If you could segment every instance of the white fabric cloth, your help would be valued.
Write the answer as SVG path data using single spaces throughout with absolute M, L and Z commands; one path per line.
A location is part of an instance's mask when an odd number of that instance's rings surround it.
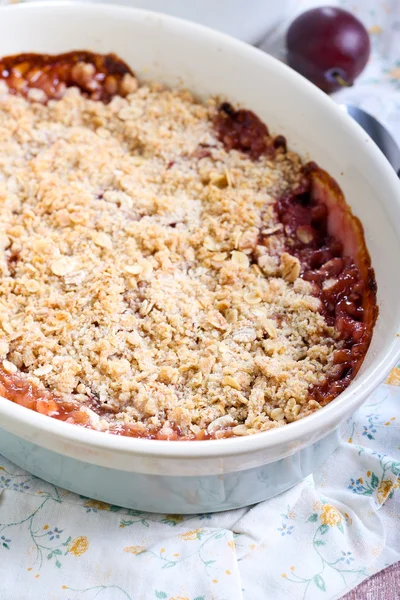
M 400 502 L 396 491 L 400 482 L 400 386 L 400 370 L 395 368 L 390 379 L 392 385 L 383 384 L 348 424 L 348 430 L 339 449 L 315 474 L 282 495 L 251 508 L 213 515 L 186 516 L 154 515 L 115 507 L 80 497 L 46 483 L 26 473 L 0 456 L 0 600 L 201 600 L 335 600 L 367 577 L 400 559 Z M 368 68 L 354 87 L 336 94 L 336 100 L 356 103 L 370 111 L 392 130 L 400 144 L 400 57 L 398 53 L 400 30 L 400 3 L 395 0 L 380 2 L 374 0 L 342 1 L 340 5 L 356 12 L 371 31 L 374 53 Z M 282 26 L 263 47 L 282 56 Z M 298 1 L 298 11 L 317 3 Z
M 158 599 L 175 600 L 303 600 L 336 599 L 367 577 L 400 559 L 400 497 L 395 493 L 400 481 L 400 388 L 383 384 L 347 426 L 347 432 L 340 447 L 317 473 L 282 495 L 251 508 L 212 515 L 187 516 L 155 515 L 115 507 L 77 496 L 37 479 L 0 457 L 0 482 L 3 492 L 0 498 L 0 600 L 154 600 Z M 391 376 L 400 383 L 400 369 Z

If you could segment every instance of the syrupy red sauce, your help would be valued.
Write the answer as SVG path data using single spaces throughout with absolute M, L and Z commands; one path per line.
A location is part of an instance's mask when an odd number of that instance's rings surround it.
M 284 227 L 286 250 L 301 261 L 301 278 L 312 283 L 314 293 L 321 301 L 321 312 L 329 325 L 334 326 L 342 343 L 342 348 L 334 351 L 334 365 L 321 386 L 310 389 L 310 398 L 314 398 L 323 405 L 328 403 L 347 387 L 359 369 L 368 348 L 377 314 L 376 299 L 376 283 L 359 221 L 352 216 L 336 183 L 313 162 L 303 166 L 303 179 L 298 186 L 277 200 L 275 206 L 277 217 Z M 106 102 L 119 93 L 123 75 L 133 73 L 126 64 L 113 54 L 103 56 L 84 51 L 78 51 L 56 56 L 29 54 L 7 57 L 0 60 L 0 79 L 4 79 L 12 93 L 26 96 L 30 88 L 43 89 L 48 99 L 61 98 L 66 86 L 78 86 L 87 97 Z M 228 151 L 233 149 L 246 153 L 255 161 L 263 155 L 272 158 L 279 152 L 286 152 L 286 139 L 282 136 L 271 137 L 264 123 L 251 111 L 234 109 L 229 103 L 223 103 L 217 113 L 214 125 L 218 137 Z M 88 413 L 78 403 L 65 401 L 49 390 L 39 390 L 18 374 L 11 374 L 0 368 L 0 395 L 27 408 L 59 420 L 93 429 Z M 353 227 L 360 250 L 357 267 L 355 257 L 345 255 L 342 241 L 328 233 L 329 210 L 313 193 L 313 181 L 317 176 L 323 181 Z M 108 430 L 111 434 L 139 438 L 166 440 L 203 440 L 234 436 L 230 428 L 212 435 L 202 429 L 197 435 L 183 436 L 178 426 L 171 424 L 171 430 L 167 433 L 161 429 L 147 429 L 139 425 L 111 424 Z M 79 62 L 93 65 L 92 82 L 84 82 L 74 68 Z M 94 395 L 85 406 L 108 420 L 109 414 L 102 409 Z M 199 152 L 199 159 L 211 154 L 207 146 L 203 145 Z M 336 281 L 332 286 L 322 285 L 329 279 Z
M 133 74 L 131 70 L 120 58 L 113 54 L 101 55 L 86 51 L 75 51 L 58 55 L 24 54 L 5 57 L 0 60 L 0 78 L 6 82 L 10 91 L 17 95 L 27 96 L 29 89 L 43 90 L 47 99 L 60 99 L 64 94 L 66 87 L 74 86 L 79 88 L 82 94 L 94 100 L 98 100 L 108 103 L 112 97 L 121 92 L 121 84 L 125 74 Z M 81 64 L 89 65 L 89 74 L 80 68 Z
M 299 186 L 276 201 L 276 212 L 279 220 L 284 226 L 287 251 L 299 259 L 301 266 L 301 277 L 312 284 L 314 293 L 321 301 L 321 312 L 328 324 L 334 327 L 342 344 L 342 348 L 335 351 L 333 357 L 334 364 L 326 376 L 326 380 L 321 386 L 310 389 L 310 395 L 323 405 L 327 404 L 346 388 L 359 369 L 364 358 L 371 340 L 373 327 L 378 312 L 370 304 L 375 302 L 376 284 L 372 269 L 366 264 L 367 278 L 363 277 L 353 258 L 345 255 L 342 242 L 328 233 L 328 208 L 312 195 L 312 175 L 320 170 L 314 162 L 303 166 L 304 182 Z
M 247 154 L 254 160 L 258 159 L 262 154 L 272 158 L 275 154 L 276 149 L 282 146 L 286 148 L 286 142 L 284 136 L 271 137 L 267 127 L 252 111 L 240 109 L 236 111 L 229 103 L 225 102 L 219 108 L 216 116 L 214 120 L 214 126 L 219 139 L 224 145 L 225 149 L 229 151 L 233 149 L 238 150 Z
M 67 402 L 49 390 L 40 390 L 17 374 L 10 374 L 0 367 L 0 395 L 13 402 L 39 413 L 44 414 L 58 420 L 81 426 L 88 429 L 94 429 L 90 421 L 90 417 L 83 407 L 75 402 Z M 111 424 L 107 431 L 112 434 L 138 438 L 165 440 L 206 440 L 215 437 L 202 429 L 198 434 L 188 437 L 184 436 L 177 424 L 171 423 L 171 431 L 167 434 L 159 428 L 147 429 L 138 425 L 120 424 Z M 100 417 L 108 418 L 108 413 L 100 408 L 98 401 L 94 397 L 85 403 L 85 407 L 90 409 Z M 228 437 L 232 435 L 231 431 L 226 431 L 219 437 Z
M 359 221 L 352 216 L 345 202 L 340 189 L 331 178 L 314 163 L 309 163 L 303 166 L 303 179 L 296 187 L 276 201 L 276 213 L 284 228 L 286 250 L 299 259 L 301 266 L 301 277 L 313 284 L 313 292 L 321 301 L 321 311 L 328 324 L 335 327 L 343 347 L 334 352 L 334 363 L 323 384 L 310 390 L 310 395 L 323 405 L 331 401 L 348 386 L 361 366 L 371 340 L 373 327 L 377 316 L 376 299 L 376 284 Z M 265 124 L 251 111 L 234 109 L 229 103 L 223 103 L 219 108 L 214 124 L 219 138 L 227 151 L 234 149 L 245 153 L 255 160 L 263 156 L 270 158 L 278 151 L 286 152 L 286 141 L 283 136 L 271 137 Z M 345 255 L 342 241 L 328 233 L 328 207 L 322 202 L 317 200 L 313 193 L 313 178 L 315 174 L 320 175 L 329 191 L 330 195 L 346 213 L 347 218 L 354 222 L 354 235 L 357 239 L 363 264 L 363 274 L 356 265 L 355 257 Z

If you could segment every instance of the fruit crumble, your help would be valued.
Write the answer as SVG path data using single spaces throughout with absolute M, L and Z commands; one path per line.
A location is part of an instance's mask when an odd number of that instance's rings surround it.
M 23 55 L 0 59 L 0 393 L 4 398 L 63 421 L 117 434 L 158 439 L 203 439 L 245 435 L 276 428 L 311 414 L 335 398 L 356 374 L 368 348 L 376 315 L 375 282 L 359 221 L 351 213 L 336 183 L 313 163 L 303 164 L 300 157 L 288 149 L 284 137 L 272 135 L 255 114 L 212 98 L 202 103 L 185 90 L 169 89 L 158 83 L 140 82 L 118 57 L 77 52 L 58 56 Z

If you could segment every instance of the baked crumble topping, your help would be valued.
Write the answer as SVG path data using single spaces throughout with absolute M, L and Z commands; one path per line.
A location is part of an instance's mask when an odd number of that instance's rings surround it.
M 353 261 L 340 259 L 341 243 L 337 247 L 334 267 L 320 276 L 304 276 L 305 250 L 320 250 L 311 224 L 296 228 L 298 246 L 289 241 L 293 232 L 281 216 L 290 212 L 284 201 L 309 192 L 310 178 L 298 155 L 288 150 L 283 136 L 271 137 L 266 127 L 250 111 L 237 111 L 213 98 L 202 104 L 187 91 L 167 89 L 156 83 L 139 83 L 127 70 L 107 99 L 99 91 L 93 100 L 86 87 L 64 87 L 58 95 L 43 96 L 21 85 L 25 97 L 16 95 L 10 81 L 0 82 L 0 350 L 2 395 L 41 412 L 105 431 L 165 439 L 245 435 L 278 427 L 310 414 L 332 398 L 317 391 L 355 372 L 338 373 L 338 365 L 348 361 L 352 351 L 317 285 L 334 286 L 343 269 L 353 269 L 354 280 L 361 283 L 353 317 L 363 329 L 363 354 L 369 344 L 362 321 L 362 282 Z M 74 62 L 75 71 L 93 77 L 91 62 Z M 235 121 L 233 134 L 228 119 Z M 239 126 L 243 119 L 252 126 Z

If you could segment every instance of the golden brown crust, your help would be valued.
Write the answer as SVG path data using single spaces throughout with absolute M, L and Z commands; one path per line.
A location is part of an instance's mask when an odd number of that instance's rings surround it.
M 204 439 L 234 435 L 245 435 L 284 425 L 319 409 L 321 405 L 309 391 L 323 384 L 333 367 L 334 352 L 343 348 L 343 341 L 322 313 L 321 300 L 315 296 L 312 284 L 301 278 L 301 263 L 286 247 L 285 229 L 276 214 L 276 199 L 308 185 L 300 159 L 278 138 L 264 139 L 268 132 L 252 115 L 253 132 L 262 131 L 263 144 L 245 138 L 241 129 L 231 151 L 214 127 L 219 110 L 214 100 L 201 105 L 187 91 L 169 90 L 157 84 L 139 84 L 129 72 L 121 78 L 125 97 L 90 89 L 94 71 L 86 65 L 104 66 L 104 58 L 73 53 L 76 87 L 42 98 L 21 87 L 28 99 L 14 96 L 15 89 L 0 88 L 0 165 L 9 180 L 0 182 L 0 257 L 1 391 L 5 397 L 51 416 L 114 433 L 162 439 Z M 308 167 L 311 178 L 326 186 L 326 177 Z M 298 233 L 307 244 L 307 228 Z M 54 67 L 57 57 L 43 58 Z M 24 56 L 18 64 L 29 62 Z

